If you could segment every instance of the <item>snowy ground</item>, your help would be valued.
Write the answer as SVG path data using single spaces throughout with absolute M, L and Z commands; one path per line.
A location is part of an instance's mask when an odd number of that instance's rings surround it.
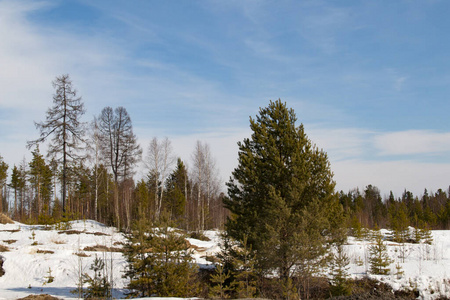
M 127 282 L 122 277 L 122 272 L 126 264 L 120 252 L 106 252 L 98 249 L 98 245 L 120 248 L 125 240 L 122 234 L 118 233 L 115 228 L 105 226 L 97 222 L 89 220 L 71 222 L 70 231 L 66 231 L 53 229 L 49 230 L 42 226 L 31 226 L 18 223 L 12 224 L 0 225 L 0 244 L 9 248 L 8 252 L 0 252 L 5 261 L 3 265 L 5 273 L 0 279 L 0 299 L 15 299 L 32 294 L 39 294 L 44 293 L 67 299 L 77 299 L 78 295 L 70 292 L 76 289 L 80 272 L 85 273 L 92 272 L 89 268 L 96 255 L 106 260 L 109 268 L 113 267 L 115 296 L 119 298 L 123 296 L 124 288 Z M 431 299 L 441 295 L 450 296 L 450 231 L 433 231 L 434 241 L 432 245 L 420 244 L 410 244 L 402 245 L 387 241 L 389 254 L 394 261 L 391 265 L 391 275 L 387 276 L 368 275 L 391 285 L 396 289 L 418 289 L 423 299 Z M 361 277 L 366 275 L 369 268 L 368 257 L 370 243 L 366 241 L 359 241 L 351 237 L 345 248 L 351 262 L 349 271 L 353 277 Z M 208 231 L 204 233 L 212 240 L 207 242 L 189 238 L 190 243 L 195 246 L 195 258 L 198 263 L 204 265 L 209 264 L 205 257 L 214 255 L 218 250 L 219 236 L 217 231 Z M 48 279 L 50 275 L 54 277 L 54 281 L 48 284 Z M 400 274 L 397 265 L 404 274 Z M 87 248 L 97 246 L 97 249 Z

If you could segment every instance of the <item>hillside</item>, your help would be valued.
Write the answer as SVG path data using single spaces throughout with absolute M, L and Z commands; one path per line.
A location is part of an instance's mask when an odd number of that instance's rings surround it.
M 27 225 L 15 222 L 11 224 L 0 224 L 0 255 L 4 259 L 3 268 L 5 273 L 0 279 L 0 299 L 16 299 L 32 294 L 48 294 L 67 299 L 78 297 L 70 291 L 76 290 L 80 272 L 92 272 L 89 268 L 96 255 L 106 260 L 109 269 L 112 264 L 115 297 L 123 297 L 126 280 L 122 278 L 122 272 L 126 264 L 120 251 L 125 240 L 124 236 L 115 229 L 91 220 L 70 222 L 67 230 Z M 394 261 L 391 265 L 391 276 L 369 276 L 391 285 L 396 289 L 418 289 L 423 298 L 431 299 L 441 295 L 450 296 L 450 274 L 446 274 L 450 268 L 450 231 L 433 231 L 433 244 L 408 244 L 402 245 L 392 242 L 387 242 L 389 255 Z M 368 249 L 371 243 L 350 237 L 345 249 L 351 261 L 349 272 L 353 278 L 365 277 L 368 269 Z M 210 263 L 204 258 L 218 251 L 219 236 L 217 231 L 204 232 L 211 240 L 207 242 L 194 239 L 188 239 L 195 252 L 196 261 L 203 265 Z M 400 266 L 404 274 L 397 274 L 396 265 Z M 54 277 L 53 281 L 49 283 L 49 277 Z M 401 258 L 402 254 L 405 258 L 403 263 Z M 386 235 L 389 231 L 383 231 Z

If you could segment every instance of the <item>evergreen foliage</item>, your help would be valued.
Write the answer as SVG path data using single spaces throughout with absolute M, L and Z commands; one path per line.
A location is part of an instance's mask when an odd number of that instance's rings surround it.
M 180 225 L 184 221 L 183 217 L 185 213 L 186 201 L 185 188 L 187 180 L 187 170 L 184 164 L 180 158 L 178 158 L 177 163 L 176 169 L 171 173 L 166 183 L 166 188 L 167 194 L 164 202 L 165 210 L 167 210 L 169 214 L 170 218 Z
M 387 251 L 387 247 L 384 242 L 382 233 L 378 230 L 376 230 L 373 235 L 373 240 L 374 244 L 369 247 L 369 251 L 370 273 L 377 275 L 388 275 L 390 271 L 389 265 L 393 262 L 389 257 Z
M 349 268 L 350 259 L 345 252 L 342 245 L 337 245 L 335 253 L 332 254 L 332 258 L 330 263 L 331 277 L 331 292 L 333 296 L 350 295 L 352 290 L 350 277 L 348 272 Z
M 94 261 L 90 267 L 94 274 L 93 277 L 86 273 L 83 274 L 83 283 L 88 285 L 83 292 L 83 297 L 86 299 L 107 299 L 111 297 L 111 286 L 106 274 L 106 270 L 104 260 L 96 256 Z
M 256 296 L 257 289 L 256 274 L 257 276 L 256 265 L 256 255 L 252 252 L 251 245 L 248 244 L 247 236 L 244 236 L 244 240 L 239 243 L 241 246 L 236 249 L 236 254 L 233 258 L 233 263 L 235 271 L 234 276 L 234 280 L 233 284 L 238 298 L 252 298 Z
M 232 289 L 228 284 L 227 286 L 227 280 L 231 277 L 230 272 L 229 270 L 225 272 L 223 265 L 219 264 L 217 264 L 215 269 L 215 273 L 211 275 L 211 286 L 209 290 L 209 297 L 213 299 L 225 299 L 230 298 L 230 294 L 228 293 L 233 290 Z
M 405 243 L 409 238 L 409 230 L 408 226 L 409 224 L 406 207 L 404 203 L 393 203 L 390 207 L 390 212 L 389 210 L 390 218 L 390 227 L 393 231 L 394 241 L 401 243 Z
M 8 207 L 6 199 L 6 197 L 3 197 L 4 187 L 5 189 L 7 178 L 7 174 L 8 166 L 3 160 L 2 156 L 0 156 L 0 213 L 7 211 Z
M 339 204 L 334 195 L 334 184 L 327 155 L 313 145 L 304 132 L 303 124 L 296 128 L 296 117 L 293 110 L 288 108 L 279 100 L 270 103 L 268 107 L 260 109 L 259 115 L 254 119 L 250 118 L 250 125 L 252 136 L 239 143 L 239 166 L 232 172 L 232 177 L 228 184 L 228 198 L 224 200 L 225 206 L 232 212 L 232 217 L 227 220 L 226 229 L 229 235 L 237 240 L 243 240 L 247 235 L 249 245 L 256 254 L 259 267 L 267 272 L 276 271 L 283 280 L 288 280 L 291 276 L 295 266 L 300 266 L 299 273 L 321 262 L 327 251 L 336 227 L 331 225 L 331 215 L 338 211 Z
M 138 221 L 135 229 L 128 236 L 128 242 L 125 248 L 125 255 L 128 265 L 124 276 L 129 278 L 130 282 L 128 286 L 130 290 L 130 296 L 137 297 L 149 297 L 155 295 L 161 297 L 184 297 L 195 296 L 197 292 L 198 284 L 196 280 L 197 268 L 193 261 L 192 255 L 184 236 L 170 228 L 167 219 L 163 218 L 162 222 L 159 227 L 154 227 L 148 222 L 144 220 Z

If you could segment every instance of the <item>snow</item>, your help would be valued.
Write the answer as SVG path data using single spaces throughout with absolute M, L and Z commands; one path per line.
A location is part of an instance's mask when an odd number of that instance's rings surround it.
M 390 275 L 372 275 L 367 272 L 370 268 L 368 257 L 369 253 L 370 242 L 349 237 L 348 243 L 345 247 L 346 252 L 350 259 L 350 267 L 349 272 L 353 278 L 367 276 L 384 282 L 390 285 L 396 290 L 400 289 L 419 290 L 421 299 L 430 299 L 437 298 L 441 295 L 450 296 L 450 275 L 447 270 L 450 272 L 450 231 L 432 231 L 433 241 L 431 245 L 423 243 L 417 244 L 411 244 L 409 243 L 401 244 L 389 241 L 385 241 L 389 255 L 393 261 L 390 265 Z M 388 235 L 390 231 L 382 230 L 383 235 Z M 400 267 L 403 274 L 399 274 L 396 266 Z
M 70 230 L 66 231 L 42 226 L 35 226 L 18 223 L 10 224 L 0 224 L 0 246 L 8 247 L 9 251 L 0 253 L 4 260 L 3 268 L 6 272 L 0 279 L 0 299 L 16 299 L 32 294 L 47 294 L 66 299 L 77 299 L 78 295 L 70 292 L 76 289 L 80 271 L 90 273 L 89 267 L 97 255 L 105 260 L 108 268 L 112 266 L 115 292 L 114 296 L 119 298 L 124 296 L 127 280 L 122 277 L 126 264 L 121 252 L 88 251 L 84 248 L 99 245 L 119 248 L 126 240 L 122 233 L 113 228 L 91 220 L 70 222 Z M 366 276 L 380 280 L 391 285 L 396 289 L 419 289 L 421 299 L 433 299 L 441 295 L 450 296 L 450 269 L 450 231 L 433 231 L 433 244 L 402 244 L 386 241 L 390 258 L 394 260 L 391 266 L 391 275 L 368 275 L 369 264 L 368 257 L 370 242 L 350 237 L 344 248 L 350 259 L 349 272 L 354 279 Z M 205 231 L 204 235 L 211 241 L 203 241 L 195 239 L 187 239 L 194 249 L 194 258 L 199 265 L 206 266 L 211 264 L 206 257 L 215 255 L 219 251 L 220 235 L 219 231 Z M 49 269 L 54 278 L 54 282 L 48 283 Z M 404 274 L 397 275 L 396 265 L 400 266 Z M 89 257 L 77 256 L 82 252 Z M 385 229 L 383 234 L 390 234 Z M 402 253 L 405 257 L 403 263 Z

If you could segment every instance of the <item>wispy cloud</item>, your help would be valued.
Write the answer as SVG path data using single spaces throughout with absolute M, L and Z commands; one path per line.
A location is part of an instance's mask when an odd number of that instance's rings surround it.
M 378 150 L 380 155 L 407 155 L 420 154 L 429 155 L 443 153 L 450 153 L 450 133 L 448 132 L 441 133 L 428 130 L 409 130 L 405 131 L 393 132 L 381 134 L 375 137 L 374 143 Z

